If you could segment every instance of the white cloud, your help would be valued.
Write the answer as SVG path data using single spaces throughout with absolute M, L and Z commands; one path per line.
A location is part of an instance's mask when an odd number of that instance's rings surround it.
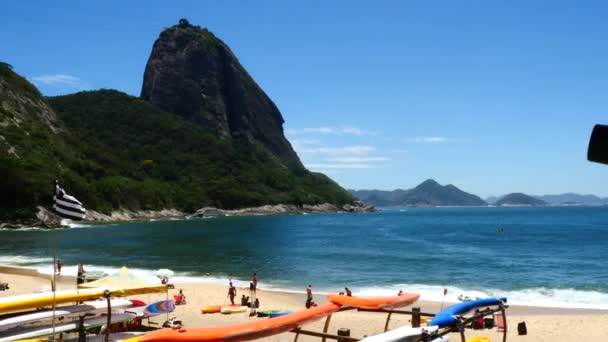
M 306 167 L 310 169 L 367 169 L 378 168 L 379 166 L 378 165 L 374 165 L 361 163 L 344 163 L 332 164 L 328 164 L 322 163 L 324 164 L 306 164 Z
M 430 136 L 432 137 L 418 137 L 410 139 L 408 139 L 408 142 L 415 143 L 444 143 L 449 141 L 446 137 L 434 136 Z
M 343 170 L 333 169 L 324 169 L 323 168 L 322 173 L 327 174 L 344 174 L 344 172 Z M 313 172 L 315 172 L 314 169 Z
M 341 163 L 358 163 L 377 162 L 382 162 L 390 160 L 389 158 L 383 157 L 337 157 L 333 158 L 330 158 L 329 160 Z
M 66 74 L 55 74 L 51 75 L 45 74 L 46 75 L 37 76 L 32 78 L 34 83 L 46 85 L 57 86 L 67 86 L 81 90 L 85 89 L 90 88 L 89 85 L 78 77 Z
M 321 141 L 320 140 L 312 139 L 290 139 L 291 144 L 295 146 L 310 145 L 317 145 L 321 143 Z
M 377 133 L 354 127 L 332 127 L 323 126 L 319 127 L 312 128 L 292 129 L 288 129 L 284 132 L 289 135 L 307 134 L 330 135 L 353 135 L 357 136 L 370 135 L 374 135 Z
M 408 152 L 408 150 L 404 149 L 390 149 L 386 151 L 386 153 L 395 154 L 407 154 Z
M 376 150 L 373 146 L 358 145 L 353 146 L 333 147 L 300 148 L 297 152 L 304 154 L 310 154 L 333 155 L 363 155 L 367 154 Z

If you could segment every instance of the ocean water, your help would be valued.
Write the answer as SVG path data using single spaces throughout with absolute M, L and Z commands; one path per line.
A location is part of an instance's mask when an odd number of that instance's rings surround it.
M 58 255 L 65 265 L 63 273 L 76 274 L 76 263 L 83 262 L 86 269 L 113 272 L 124 264 L 143 278 L 155 281 L 154 270 L 168 267 L 176 272 L 175 283 L 199 281 L 227 284 L 228 273 L 233 273 L 238 285 L 247 285 L 254 270 L 258 272 L 261 288 L 302 291 L 309 282 L 317 292 L 335 292 L 347 286 L 360 295 L 395 294 L 399 289 L 420 293 L 423 299 L 442 300 L 444 287 L 448 289 L 447 300 L 454 300 L 461 294 L 477 297 L 505 294 L 513 304 L 608 309 L 608 207 L 566 207 L 562 208 L 444 208 L 392 209 L 377 213 L 233 217 L 206 219 L 174 220 L 94 226 L 78 225 L 56 231 L 33 229 L 0 231 L 0 264 L 28 267 L 51 273 L 52 237 L 56 235 Z

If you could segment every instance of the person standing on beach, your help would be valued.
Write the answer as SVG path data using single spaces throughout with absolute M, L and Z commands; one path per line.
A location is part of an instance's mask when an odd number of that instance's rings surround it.
M 234 305 L 234 298 L 236 297 L 237 293 L 236 294 L 236 289 L 231 282 L 229 287 L 228 296 L 230 299 L 232 305 Z
M 58 258 L 56 262 L 57 275 L 61 275 L 61 269 L 63 265 L 61 261 Z
M 258 281 L 257 272 L 254 272 L 252 279 L 253 288 L 253 292 L 256 292 L 257 288 Z
M 309 283 L 306 289 L 307 299 L 308 301 L 308 299 L 312 300 L 312 285 L 310 284 Z

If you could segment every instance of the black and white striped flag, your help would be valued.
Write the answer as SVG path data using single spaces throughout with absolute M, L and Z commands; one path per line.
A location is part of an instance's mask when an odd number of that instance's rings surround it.
M 57 181 L 56 183 L 55 195 L 53 197 L 54 202 L 53 207 L 53 211 L 63 218 L 79 221 L 84 219 L 86 215 L 86 211 L 81 202 L 74 197 L 67 194 L 59 185 Z

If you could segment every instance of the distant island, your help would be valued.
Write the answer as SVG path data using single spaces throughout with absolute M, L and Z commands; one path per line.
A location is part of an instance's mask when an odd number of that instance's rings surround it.
M 477 196 L 463 191 L 453 185 L 441 185 L 433 179 L 428 179 L 414 188 L 406 190 L 400 189 L 391 191 L 375 190 L 349 190 L 354 196 L 365 202 L 375 206 L 388 207 L 394 206 L 417 207 L 440 206 L 486 206 L 487 204 L 484 200 Z
M 450 206 L 565 206 L 587 205 L 591 206 L 608 205 L 608 198 L 603 198 L 593 195 L 581 195 L 573 193 L 569 193 L 558 195 L 552 195 L 534 196 L 521 193 L 512 193 L 501 196 L 491 196 L 484 200 L 473 194 L 465 192 L 453 185 L 441 185 L 433 179 L 429 179 L 411 189 L 398 189 L 390 191 L 384 190 L 349 190 L 355 197 L 368 204 L 380 207 L 427 207 Z
M 512 193 L 506 195 L 502 197 L 493 204 L 499 206 L 543 206 L 547 205 L 547 202 L 522 193 Z
M 0 193 L 0 221 L 29 225 L 40 225 L 48 216 L 40 210 L 50 207 L 56 178 L 91 211 L 111 215 L 116 212 L 160 211 L 193 213 L 202 208 L 209 207 L 231 210 L 269 205 L 289 205 L 290 211 L 307 206 L 337 210 L 364 208 L 353 196 L 324 174 L 307 171 L 284 134 L 282 113 L 247 72 L 227 45 L 208 30 L 182 19 L 178 24 L 163 30 L 154 44 L 144 73 L 141 97 L 134 97 L 118 91 L 106 89 L 45 98 L 35 86 L 14 71 L 10 63 L 0 62 Z
M 602 198 L 598 196 L 589 194 L 563 193 L 565 194 L 544 195 L 540 196 L 532 196 L 538 199 L 542 200 L 552 205 L 590 205 L 588 206 L 607 205 L 608 203 L 608 198 Z
M 608 198 L 602 198 L 598 196 L 589 194 L 566 193 L 562 194 L 540 195 L 524 195 L 544 202 L 542 205 L 553 206 L 601 206 L 608 205 Z M 485 199 L 488 204 L 495 205 L 508 195 L 504 195 L 502 196 L 491 196 Z M 524 199 L 521 201 L 516 201 L 520 204 L 534 202 L 528 199 Z M 515 199 L 512 195 L 508 200 L 511 201 L 517 200 L 517 196 Z M 538 201 L 536 205 L 540 205 Z

